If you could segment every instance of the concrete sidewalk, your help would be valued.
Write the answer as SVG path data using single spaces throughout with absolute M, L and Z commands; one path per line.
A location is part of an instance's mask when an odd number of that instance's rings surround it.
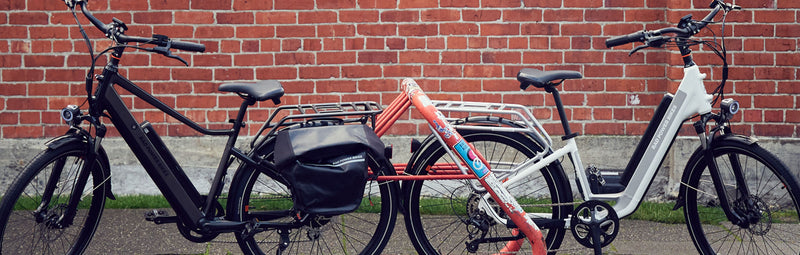
M 201 244 L 189 242 L 179 234 L 174 224 L 156 225 L 150 222 L 145 221 L 143 215 L 146 209 L 115 210 L 107 209 L 104 213 L 100 226 L 86 254 L 241 254 L 232 234 L 223 234 L 210 243 Z M 623 220 L 620 225 L 620 233 L 611 245 L 603 249 L 605 254 L 695 254 L 696 250 L 691 242 L 685 225 L 665 224 L 633 220 Z M 400 214 L 391 240 L 383 254 L 417 254 L 407 236 L 401 215 Z M 591 254 L 592 250 L 584 248 L 575 242 L 568 231 L 561 254 Z

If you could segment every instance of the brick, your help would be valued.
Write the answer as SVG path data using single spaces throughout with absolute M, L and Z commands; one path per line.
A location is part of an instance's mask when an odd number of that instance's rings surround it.
M 302 12 L 298 13 L 298 23 L 302 24 L 323 23 L 337 23 L 337 14 L 332 11 L 316 11 L 314 12 Z
M 342 66 L 342 78 L 363 78 L 382 77 L 382 68 L 377 65 L 360 65 L 356 66 Z
M 762 136 L 770 136 L 789 137 L 793 135 L 794 131 L 794 125 L 778 124 L 754 124 L 753 127 L 753 131 L 755 135 Z
M 364 23 L 371 23 L 379 21 L 379 12 L 374 10 L 343 10 L 339 12 L 339 18 L 340 22 Z
M 756 67 L 755 70 L 755 75 L 756 79 L 782 80 L 790 80 L 795 78 L 796 67 Z
M 273 64 L 273 55 L 271 54 L 255 53 L 257 54 L 239 54 L 234 56 L 234 66 L 269 66 Z
M 318 1 L 316 2 L 318 10 L 319 9 L 344 9 L 355 8 L 356 6 L 356 0 L 332 0 L 334 1 L 328 0 L 330 1 Z
M 622 66 L 614 65 L 585 65 L 583 73 L 584 77 L 602 77 L 615 78 L 622 77 L 624 73 Z
M 546 9 L 543 13 L 543 21 L 547 22 L 551 22 L 556 21 L 554 22 L 567 21 L 580 21 L 584 20 L 583 13 L 583 9 Z
M 461 11 L 461 14 L 463 21 L 488 22 L 486 21 L 499 21 L 502 16 L 502 12 L 498 10 L 486 10 L 480 9 L 476 10 L 470 9 L 465 9 Z
M 443 35 L 478 35 L 479 31 L 479 27 L 477 24 L 463 23 L 440 23 L 439 26 L 439 30 L 438 34 Z M 425 34 L 435 35 L 436 31 L 434 30 Z
M 484 36 L 501 35 L 520 35 L 520 24 L 510 23 L 503 24 L 480 24 L 480 35 Z
M 522 55 L 520 52 L 483 52 L 481 55 L 481 59 L 483 63 L 499 63 L 520 64 Z
M 371 52 L 365 51 L 367 52 L 358 52 L 358 63 L 398 63 L 398 53 L 390 51 Z
M 665 68 L 662 66 L 638 65 L 627 65 L 625 68 L 625 77 L 663 77 L 665 74 Z
M 255 14 L 255 20 L 256 24 L 295 24 L 297 21 L 297 15 L 295 12 L 275 11 L 268 12 L 259 12 Z
M 174 22 L 178 24 L 212 24 L 214 21 L 214 14 L 210 12 L 200 11 L 176 11 L 174 14 Z
M 481 59 L 481 53 L 474 51 L 447 51 L 442 53 L 442 63 L 480 63 Z
M 792 37 L 796 38 L 799 33 L 800 35 L 800 26 L 793 24 L 789 25 L 779 24 L 780 25 L 775 25 L 775 36 L 780 37 Z
M 460 66 L 452 65 L 424 65 L 423 68 L 423 77 L 461 77 L 462 73 Z
M 317 26 L 317 33 L 318 37 L 350 37 L 356 35 L 356 28 L 354 25 L 346 24 L 337 24 L 333 25 L 321 25 Z
M 214 79 L 217 80 L 227 81 L 234 80 L 253 80 L 254 76 L 254 72 L 252 68 L 226 68 L 222 69 L 214 69 Z
M 275 56 L 275 65 L 295 65 L 314 64 L 314 58 L 315 58 L 313 53 L 276 53 Z
M 383 22 L 390 22 L 394 23 L 403 22 L 416 22 L 420 21 L 419 11 L 399 10 L 397 11 L 385 11 L 380 14 L 380 20 Z
M 135 1 L 115 0 L 111 0 L 109 5 L 112 10 L 130 10 L 128 11 L 137 10 L 146 10 L 150 7 L 148 1 Z M 89 7 L 95 7 L 93 8 L 100 7 L 94 4 L 103 3 L 100 1 L 90 2 Z
M 389 38 L 387 39 L 386 40 L 386 47 L 387 47 L 391 50 L 400 50 L 405 49 L 405 39 L 399 38 Z
M 564 35 L 600 35 L 601 31 L 601 25 L 597 24 L 565 24 L 561 26 L 561 34 Z
M 304 79 L 318 79 L 339 78 L 340 76 L 340 72 L 339 67 L 333 66 L 309 66 L 305 67 L 299 67 L 299 78 Z
M 625 125 L 622 123 L 586 123 L 585 126 L 585 131 L 584 129 L 585 134 L 600 135 L 621 135 L 625 134 Z M 572 124 L 571 127 L 575 127 L 575 124 Z M 575 132 L 575 130 L 572 131 Z
M 418 77 L 422 75 L 422 67 L 415 65 L 389 65 L 383 67 L 384 71 L 383 76 L 386 77 L 403 77 L 401 78 L 410 77 Z
M 549 36 L 556 35 L 560 34 L 560 27 L 558 23 L 526 23 L 521 26 L 521 31 L 522 35 L 544 35 Z
M 477 77 L 481 78 L 502 77 L 502 66 L 484 65 L 480 65 L 478 66 L 464 66 L 463 73 L 465 77 Z
M 2 70 L 2 81 L 6 82 L 13 81 L 42 81 L 44 77 L 44 71 L 40 69 L 31 69 L 27 68 L 25 69 L 8 69 Z
M 296 67 L 262 67 L 260 68 L 256 68 L 255 73 L 256 71 L 256 79 L 261 80 L 273 79 L 284 80 L 288 80 L 297 79 L 298 75 L 298 71 Z
M 229 26 L 204 26 L 202 27 L 197 27 L 195 31 L 195 38 L 230 38 L 234 36 L 234 28 Z
M 435 52 L 423 51 L 400 51 L 399 54 L 399 63 L 439 63 L 439 53 Z
M 458 10 L 450 9 L 430 9 L 426 10 L 421 10 L 420 20 L 423 22 L 433 22 L 454 21 L 459 21 L 461 18 L 461 14 Z
M 211 80 L 213 75 L 210 71 L 199 72 L 195 69 L 171 69 L 171 76 L 173 80 L 197 80 L 204 81 Z
M 230 0 L 221 0 L 217 1 L 191 1 L 191 9 L 213 10 L 231 10 L 232 8 L 232 1 Z M 301 2 L 299 1 L 293 1 L 296 2 Z
M 774 65 L 774 58 L 773 54 L 751 53 L 738 53 L 733 55 L 733 64 L 738 65 Z
M 385 42 L 384 38 L 379 38 L 371 37 L 366 39 L 365 49 L 369 49 L 376 50 L 381 50 L 385 49 Z
M 613 9 L 589 9 L 585 11 L 585 16 L 582 14 L 575 14 L 578 18 L 582 18 L 586 21 L 621 21 L 625 16 L 625 11 L 621 10 Z
M 368 8 L 389 9 L 393 9 L 397 7 L 397 1 L 399 0 L 357 0 L 357 3 L 360 8 Z
M 623 7 L 627 8 L 636 7 L 644 7 L 644 0 L 605 0 L 604 6 L 607 7 Z
M 502 17 L 503 21 L 525 21 L 529 22 L 534 21 L 542 21 L 542 10 L 536 9 L 514 9 L 512 10 L 503 10 Z
M 234 0 L 233 3 L 233 10 L 268 10 L 272 9 L 272 1 L 247 0 Z
M 356 27 L 357 34 L 361 35 L 370 36 L 392 36 L 397 34 L 397 25 L 393 24 L 358 24 Z
M 242 12 L 232 12 L 230 13 L 216 13 L 216 20 L 218 24 L 250 24 L 254 23 L 254 16 L 252 13 Z
M 537 64 L 542 64 L 563 63 L 563 55 L 561 52 L 549 51 L 538 51 L 534 52 L 523 52 L 523 63 L 530 64 L 530 63 Z
M 316 35 L 315 26 L 276 26 L 276 37 L 283 38 L 306 37 L 315 37 Z
M 48 19 L 49 19 L 47 14 L 43 12 L 21 12 L 23 13 L 16 12 L 8 13 L 8 24 L 25 25 L 44 25 L 48 24 Z
M 523 6 L 526 7 L 544 7 L 555 8 L 562 7 L 562 0 L 523 0 Z
M 800 94 L 800 82 L 794 81 L 779 81 L 778 84 L 778 93 L 795 94 Z
M 274 27 L 254 26 L 236 26 L 235 29 L 235 33 L 237 38 L 260 38 L 273 37 L 275 34 Z
M 601 63 L 604 56 L 603 52 L 595 51 L 568 51 L 564 53 L 564 61 L 567 63 Z
M 43 126 L 39 125 L 27 126 L 23 126 L 15 125 L 13 126 L 8 126 L 2 127 L 3 134 L 5 138 L 39 138 L 43 137 Z
M 800 8 L 800 2 L 795 1 L 791 0 L 777 0 L 777 6 L 779 9 L 790 8 Z
M 761 108 L 794 108 L 793 102 L 794 98 L 791 96 L 774 96 L 760 95 L 755 97 L 754 98 L 754 107 Z
M 401 9 L 414 8 L 414 9 L 421 8 L 433 8 L 438 7 L 438 5 L 437 1 L 421 0 L 398 0 L 398 5 L 397 7 Z
M 625 10 L 625 21 L 651 22 L 661 21 L 665 21 L 666 16 L 664 9 L 634 9 L 630 10 Z M 622 20 L 619 16 L 617 20 Z
M 602 7 L 603 5 L 603 0 L 565 0 L 564 3 L 564 7 L 574 7 L 591 8 L 595 8 Z

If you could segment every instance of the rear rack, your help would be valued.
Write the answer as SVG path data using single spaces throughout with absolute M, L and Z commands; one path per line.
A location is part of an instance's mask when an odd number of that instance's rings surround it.
M 432 103 L 439 111 L 443 113 L 448 121 L 452 123 L 455 128 L 460 129 L 510 132 L 520 132 L 534 136 L 547 144 L 542 144 L 546 153 L 550 148 L 553 142 L 549 135 L 527 107 L 517 104 L 509 104 L 474 102 L 452 101 L 441 101 L 433 100 Z M 492 126 L 462 125 L 463 123 L 458 121 L 475 115 L 480 114 L 477 116 L 492 116 L 504 118 L 515 123 L 520 127 L 502 126 Z
M 302 125 L 311 121 L 320 120 L 335 120 L 350 123 L 359 122 L 363 124 L 369 123 L 373 128 L 375 127 L 376 115 L 384 111 L 378 103 L 370 101 L 364 101 L 360 102 L 350 102 L 330 103 L 310 104 L 288 105 L 278 107 L 270 116 L 263 126 L 259 130 L 249 145 L 254 149 L 256 144 L 261 142 L 272 136 L 280 129 L 296 125 Z M 263 137 L 263 139 L 259 139 L 267 128 L 269 130 Z M 283 116 L 279 121 L 273 122 L 279 116 Z

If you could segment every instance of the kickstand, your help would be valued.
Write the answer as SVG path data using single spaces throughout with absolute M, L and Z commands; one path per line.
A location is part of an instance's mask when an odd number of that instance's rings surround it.
M 290 241 L 289 237 L 290 231 L 290 230 L 279 229 L 278 232 L 280 236 L 280 242 L 278 248 L 276 252 L 277 255 L 281 255 L 286 248 L 288 248 Z

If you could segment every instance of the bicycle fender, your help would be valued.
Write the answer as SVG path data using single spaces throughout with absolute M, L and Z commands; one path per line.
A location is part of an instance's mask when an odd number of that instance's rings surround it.
M 80 143 L 85 144 L 85 147 L 89 145 L 88 139 L 83 135 L 78 132 L 68 132 L 67 134 L 57 137 L 45 142 L 45 146 L 49 149 L 53 149 L 73 143 Z M 110 169 L 110 164 L 106 152 L 101 145 L 98 151 L 98 156 L 100 160 L 103 165 L 103 176 L 107 178 L 111 176 Z M 110 179 L 106 181 L 106 190 L 107 198 L 114 200 L 116 199 L 112 192 L 111 187 L 111 181 Z
M 715 137 L 710 146 L 711 147 L 721 142 L 729 142 L 740 143 L 748 146 L 757 143 L 758 140 L 755 138 L 742 135 L 734 134 L 730 134 L 726 135 L 720 136 Z M 687 183 L 691 173 L 689 167 L 697 164 L 698 161 L 701 160 L 704 155 L 703 147 L 698 147 L 693 153 L 687 163 L 684 170 L 681 178 L 680 185 L 684 185 L 684 183 Z M 676 200 L 676 204 L 672 210 L 676 210 L 684 206 L 684 200 L 685 192 L 686 188 L 682 187 L 679 190 L 679 194 Z

